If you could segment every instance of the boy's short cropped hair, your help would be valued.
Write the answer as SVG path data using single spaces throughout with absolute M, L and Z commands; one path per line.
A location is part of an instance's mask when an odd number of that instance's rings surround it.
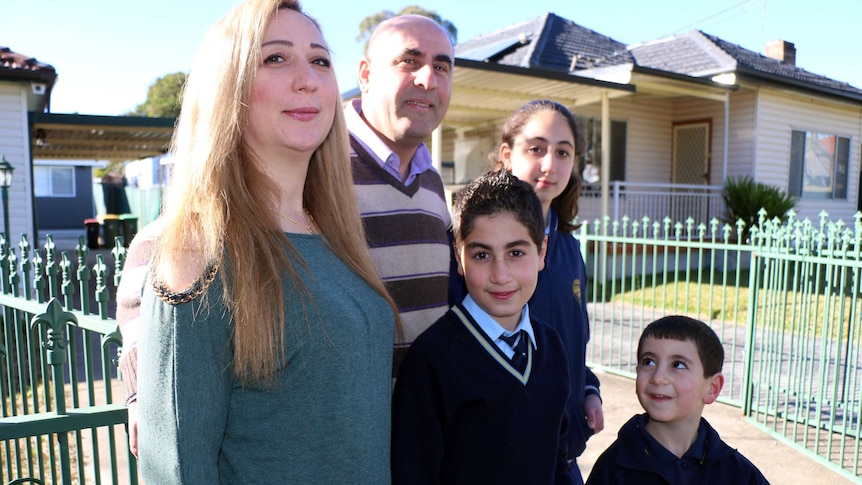
M 642 346 L 645 339 L 650 337 L 658 339 L 671 339 L 681 341 L 692 341 L 696 347 L 704 369 L 704 377 L 709 377 L 721 372 L 724 360 L 724 351 L 721 341 L 713 329 L 703 322 L 689 317 L 678 315 L 673 315 L 661 318 L 649 324 L 643 331 L 639 340 L 637 354 L 640 360 Z
M 483 216 L 490 216 L 502 213 L 510 213 L 526 227 L 531 238 L 538 248 L 542 249 L 545 225 L 541 204 L 532 187 L 505 170 L 498 170 L 484 173 L 472 181 L 455 195 L 453 206 L 453 231 L 456 246 L 460 246 L 467 236 L 471 233 L 476 219 Z

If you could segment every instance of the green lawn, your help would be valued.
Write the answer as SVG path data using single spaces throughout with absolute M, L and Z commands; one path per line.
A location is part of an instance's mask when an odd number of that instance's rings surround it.
M 595 294 L 600 296 L 599 301 L 618 303 L 658 309 L 667 313 L 680 313 L 706 320 L 717 320 L 742 326 L 747 323 L 752 292 L 749 287 L 749 272 L 735 273 L 712 273 L 712 278 L 684 273 L 621 279 L 610 282 L 603 286 L 590 286 L 590 299 Z M 851 331 L 858 342 L 862 321 L 862 301 L 858 296 L 832 294 L 827 297 L 821 285 L 820 292 L 805 287 L 805 291 L 785 290 L 759 290 L 758 325 L 764 328 L 770 328 L 819 337 L 823 335 L 846 338 Z M 695 281 L 685 281 L 686 276 Z

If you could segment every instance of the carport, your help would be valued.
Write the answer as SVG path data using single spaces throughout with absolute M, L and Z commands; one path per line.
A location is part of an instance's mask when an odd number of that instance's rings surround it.
M 56 220 L 79 212 L 82 198 L 94 203 L 94 198 L 103 196 L 90 190 L 91 182 L 84 182 L 82 167 L 90 165 L 95 161 L 126 161 L 137 160 L 166 154 L 175 123 L 175 118 L 156 118 L 121 116 L 106 116 L 29 112 L 28 119 L 30 144 L 32 161 L 41 161 L 41 166 L 51 166 L 51 161 L 55 161 L 61 169 L 75 163 L 74 177 L 79 179 L 77 185 L 79 189 L 73 200 L 48 197 L 34 198 L 33 224 L 36 232 L 36 241 L 41 240 L 41 233 L 47 230 L 53 234 L 56 242 L 67 230 L 59 230 L 53 225 L 42 227 L 46 217 Z M 115 202 L 114 206 L 121 209 L 107 210 L 114 215 L 128 212 L 123 184 L 102 185 L 105 192 L 104 203 Z M 119 215 L 124 221 L 112 221 L 110 226 L 105 223 L 105 232 L 110 227 L 112 235 L 122 235 L 113 226 L 121 224 L 137 227 L 137 217 Z M 92 238 L 90 223 L 95 223 L 96 219 L 86 219 L 88 239 Z
M 32 159 L 92 160 L 107 160 L 116 161 L 133 160 L 165 154 L 172 135 L 175 122 L 175 118 L 157 118 L 122 116 L 107 116 L 29 112 L 29 119 Z

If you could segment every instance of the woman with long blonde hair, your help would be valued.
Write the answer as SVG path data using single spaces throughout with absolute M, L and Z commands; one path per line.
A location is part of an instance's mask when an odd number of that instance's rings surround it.
M 388 483 L 391 350 L 398 316 L 369 256 L 353 191 L 345 125 L 329 51 L 317 24 L 293 1 L 247 0 L 224 17 L 207 32 L 188 79 L 173 145 L 175 166 L 163 216 L 164 228 L 154 247 L 150 275 L 141 303 L 142 335 L 138 350 L 139 454 L 146 483 Z

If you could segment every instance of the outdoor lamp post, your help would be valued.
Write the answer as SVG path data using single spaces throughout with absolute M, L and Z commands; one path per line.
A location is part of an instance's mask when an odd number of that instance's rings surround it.
M 0 188 L 2 188 L 2 199 L 4 219 L 4 235 L 8 244 L 11 239 L 10 232 L 10 224 L 8 206 L 8 190 L 11 184 L 12 175 L 14 168 L 5 158 L 5 155 L 0 154 Z

